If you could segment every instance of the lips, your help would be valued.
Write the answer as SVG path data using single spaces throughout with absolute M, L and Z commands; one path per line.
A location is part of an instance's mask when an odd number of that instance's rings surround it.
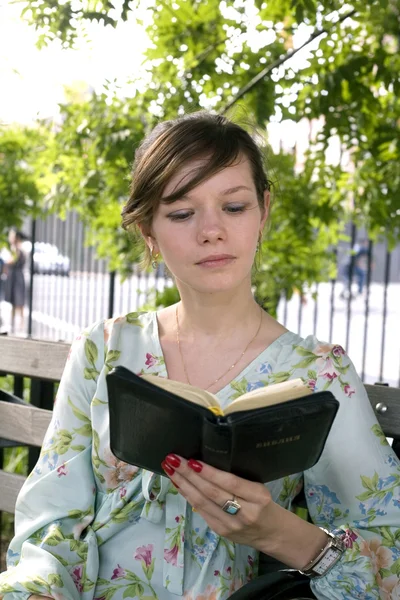
M 235 257 L 232 255 L 224 254 L 220 254 L 222 255 L 211 255 L 203 259 L 195 264 L 213 263 L 213 262 L 217 263 L 222 261 L 234 259 Z

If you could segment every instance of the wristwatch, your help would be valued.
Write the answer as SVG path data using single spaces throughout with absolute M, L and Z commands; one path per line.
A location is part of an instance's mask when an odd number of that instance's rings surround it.
M 342 539 L 324 528 L 320 527 L 321 530 L 327 535 L 329 539 L 325 547 L 320 552 L 315 559 L 312 560 L 300 573 L 301 573 L 311 578 L 324 576 L 339 560 L 346 549 L 346 545 Z

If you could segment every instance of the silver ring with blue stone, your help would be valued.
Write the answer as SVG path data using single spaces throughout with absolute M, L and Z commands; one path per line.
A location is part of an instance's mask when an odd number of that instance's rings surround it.
M 226 501 L 222 508 L 223 511 L 231 515 L 236 515 L 239 511 L 241 508 L 241 506 L 237 501 L 235 496 L 233 496 L 232 500 L 230 500 Z

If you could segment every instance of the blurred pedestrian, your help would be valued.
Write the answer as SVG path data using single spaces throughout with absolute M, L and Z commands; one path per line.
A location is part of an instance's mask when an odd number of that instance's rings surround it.
M 26 260 L 25 254 L 22 249 L 22 243 L 27 239 L 26 235 L 19 231 L 11 230 L 9 234 L 9 242 L 11 254 L 10 259 L 6 262 L 7 278 L 5 286 L 5 301 L 12 305 L 11 320 L 11 332 L 16 332 L 16 321 L 19 317 L 19 325 L 18 330 L 22 332 L 24 324 L 24 311 L 26 288 L 25 284 L 24 271 Z
M 352 255 L 348 259 L 342 268 L 342 272 L 344 279 L 344 286 L 339 298 L 346 299 L 350 293 L 350 298 L 354 298 L 351 292 L 351 288 L 354 278 L 357 285 L 359 295 L 363 294 L 368 266 L 368 255 L 369 251 L 368 249 L 369 243 L 368 239 L 362 239 L 359 243 L 355 244 Z

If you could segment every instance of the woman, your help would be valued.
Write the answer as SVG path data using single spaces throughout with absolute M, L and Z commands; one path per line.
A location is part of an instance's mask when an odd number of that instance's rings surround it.
M 6 264 L 7 273 L 7 277 L 5 289 L 5 301 L 11 303 L 12 307 L 11 318 L 11 332 L 15 332 L 16 318 L 19 319 L 19 330 L 22 331 L 24 323 L 24 316 L 23 314 L 25 302 L 25 288 L 24 269 L 26 261 L 25 255 L 22 249 L 22 244 L 26 237 L 21 232 L 12 230 L 9 234 L 9 240 L 12 256 Z
M 251 294 L 251 268 L 269 212 L 270 194 L 259 151 L 248 133 L 222 117 L 200 113 L 158 125 L 136 153 L 131 195 L 123 211 L 124 227 L 139 227 L 146 243 L 147 259 L 156 265 L 160 254 L 177 282 L 182 301 L 155 313 L 135 313 L 91 327 L 75 341 L 59 390 L 53 418 L 38 464 L 22 490 L 17 505 L 16 533 L 8 554 L 9 570 L 0 577 L 0 590 L 7 600 L 26 599 L 29 594 L 71 599 L 119 600 L 123 598 L 209 600 L 226 599 L 256 574 L 259 551 L 310 574 L 313 591 L 319 599 L 388 598 L 400 588 L 397 574 L 399 509 L 399 464 L 378 426 L 362 385 L 342 347 L 319 343 L 312 335 L 304 339 L 290 332 L 259 307 Z M 216 393 L 223 407 L 246 389 L 301 376 L 311 389 L 329 388 L 342 404 L 321 458 L 315 468 L 265 485 L 250 482 L 197 461 L 169 454 L 163 462 L 165 478 L 120 462 L 110 452 L 105 377 L 110 368 L 120 363 L 137 373 L 150 373 L 192 384 Z M 291 502 L 304 484 L 312 524 L 291 513 Z M 223 511 L 228 499 L 236 502 L 236 515 Z

